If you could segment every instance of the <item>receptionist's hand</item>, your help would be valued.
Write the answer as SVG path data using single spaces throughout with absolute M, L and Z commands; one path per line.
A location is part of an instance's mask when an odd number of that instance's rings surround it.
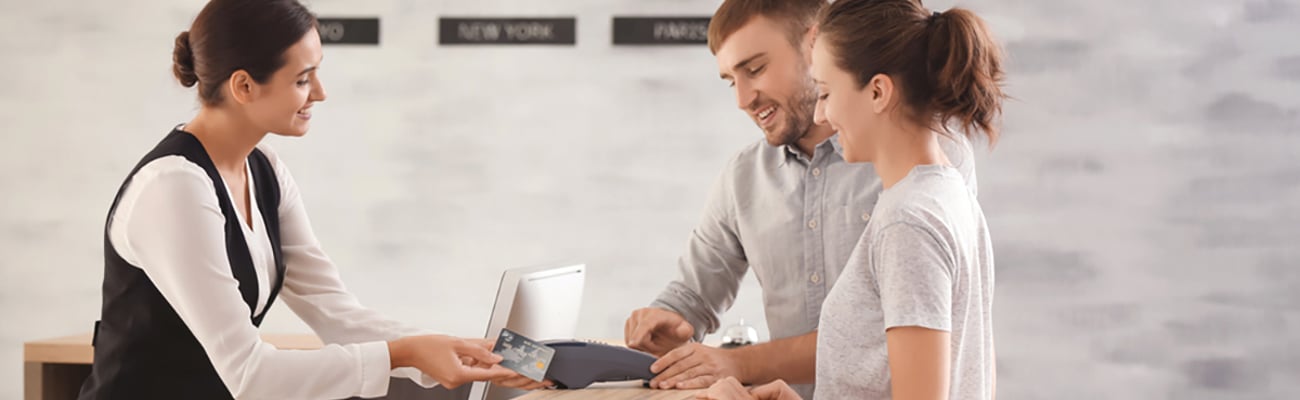
M 518 374 L 498 365 L 502 357 L 491 352 L 491 345 L 484 346 L 482 342 L 476 339 L 464 339 L 441 335 L 421 335 L 401 338 L 388 343 L 392 368 L 407 367 L 415 367 L 448 389 L 455 388 L 466 383 L 477 381 L 491 381 L 510 378 Z
M 694 334 L 694 328 L 679 313 L 655 307 L 648 307 L 634 311 L 625 324 L 625 340 L 628 347 L 652 354 L 658 357 L 689 342 Z
M 516 373 L 513 377 L 504 378 L 491 381 L 492 384 L 499 386 L 525 390 L 536 390 L 546 388 L 553 387 L 554 383 L 548 380 L 540 382 Z
M 491 383 L 497 386 L 526 390 L 535 390 L 554 386 L 554 383 L 548 380 L 540 382 L 511 371 L 511 376 L 492 380 Z M 494 342 L 490 339 L 465 339 L 489 350 L 493 350 Z M 489 365 L 483 365 L 472 358 L 466 357 L 461 360 L 465 365 L 488 367 L 492 367 Z

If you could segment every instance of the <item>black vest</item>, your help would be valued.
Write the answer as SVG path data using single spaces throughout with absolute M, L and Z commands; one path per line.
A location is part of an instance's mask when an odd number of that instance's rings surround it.
M 220 379 L 210 360 L 193 334 L 143 271 L 123 260 L 110 243 L 106 222 L 105 237 L 105 263 L 101 321 L 96 322 L 92 373 L 82 387 L 79 399 L 232 399 L 231 394 Z M 203 146 L 192 134 L 175 129 L 137 164 L 120 188 L 109 212 L 110 221 L 124 190 L 141 167 L 158 158 L 178 155 L 202 167 L 213 182 L 213 195 L 217 197 L 225 222 L 225 245 L 232 273 L 239 283 L 239 289 L 250 310 L 249 324 L 259 326 L 266 312 L 254 316 L 258 293 L 257 277 L 236 211 L 228 196 L 223 181 Z M 281 254 L 278 210 L 280 190 L 271 162 L 256 148 L 247 159 L 256 189 L 255 199 L 260 209 L 274 253 L 277 274 L 267 301 L 267 309 L 274 302 L 283 283 L 285 268 Z M 180 269 L 186 266 L 167 266 Z

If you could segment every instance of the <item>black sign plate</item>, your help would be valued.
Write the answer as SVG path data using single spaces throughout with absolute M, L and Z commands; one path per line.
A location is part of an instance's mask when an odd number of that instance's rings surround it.
M 706 44 L 708 28 L 710 17 L 614 17 L 612 22 L 613 30 L 613 45 L 687 45 Z
M 318 28 L 321 38 L 322 44 L 342 44 L 379 45 L 380 23 L 378 18 L 318 18 Z
M 445 17 L 439 19 L 439 44 L 444 45 L 574 45 L 576 41 L 576 18 L 461 18 Z

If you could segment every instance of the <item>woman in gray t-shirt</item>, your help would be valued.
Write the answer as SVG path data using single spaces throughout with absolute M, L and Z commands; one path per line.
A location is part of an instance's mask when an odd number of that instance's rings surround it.
M 944 154 L 938 142 L 948 135 L 986 136 L 991 143 L 998 135 L 994 120 L 1000 113 L 1002 99 L 1000 50 L 980 18 L 964 8 L 933 14 L 915 0 L 838 0 L 823 11 L 812 53 L 812 74 L 819 90 L 816 121 L 838 130 L 847 162 L 872 162 L 885 187 L 870 220 L 845 269 L 824 301 L 819 328 L 815 398 L 820 399 L 993 399 L 996 378 L 992 318 L 994 275 L 992 244 L 982 210 L 972 192 Z M 798 397 L 781 381 L 746 391 L 734 378 L 721 381 L 699 397 L 781 399 Z

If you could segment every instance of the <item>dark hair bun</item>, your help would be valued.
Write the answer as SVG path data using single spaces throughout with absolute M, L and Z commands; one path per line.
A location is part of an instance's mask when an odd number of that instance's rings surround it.
M 184 87 L 192 87 L 197 84 L 199 79 L 195 71 L 194 56 L 190 46 L 190 32 L 184 31 L 179 34 L 175 40 L 173 59 L 173 73 Z

